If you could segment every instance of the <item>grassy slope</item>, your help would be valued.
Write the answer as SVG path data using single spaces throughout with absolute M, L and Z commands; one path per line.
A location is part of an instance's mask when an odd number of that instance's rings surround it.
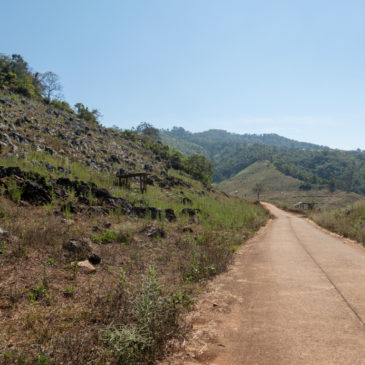
M 139 192 L 137 181 L 132 182 L 131 190 L 115 186 L 115 170 L 120 166 L 138 170 L 143 163 L 153 165 L 153 174 L 162 178 L 162 172 L 167 171 L 163 161 L 156 161 L 154 154 L 139 140 L 131 142 L 113 131 L 81 121 L 65 125 L 71 115 L 56 116 L 43 105 L 13 97 L 15 103 L 0 107 L 0 120 L 9 136 L 12 130 L 34 142 L 28 144 L 13 142 L 18 148 L 4 147 L 0 157 L 0 166 L 19 166 L 24 170 L 37 172 L 48 179 L 63 177 L 92 181 L 100 187 L 107 189 L 115 196 L 122 197 L 137 205 L 174 209 L 178 219 L 173 223 L 163 219 L 139 218 L 113 210 L 103 213 L 103 207 L 90 195 L 90 204 L 97 209 L 93 214 L 89 207 L 79 203 L 73 191 L 68 191 L 65 198 L 53 198 L 52 203 L 42 206 L 34 206 L 10 200 L 6 190 L 11 186 L 14 200 L 20 193 L 9 179 L 0 179 L 2 186 L 0 197 L 0 227 L 8 233 L 1 234 L 0 247 L 0 364 L 31 364 L 118 363 L 122 364 L 147 363 L 162 356 L 165 341 L 179 333 L 179 313 L 191 307 L 192 299 L 210 277 L 224 271 L 237 247 L 266 221 L 268 215 L 262 208 L 237 197 L 228 198 L 214 189 L 206 189 L 201 183 L 178 171 L 168 169 L 168 176 L 180 179 L 186 184 L 161 188 L 156 183 L 143 195 Z M 63 249 L 63 244 L 70 238 L 87 243 L 102 260 L 93 275 L 87 275 L 71 263 L 79 258 Z M 76 213 L 60 212 L 60 208 L 66 201 L 73 201 L 78 209 Z M 190 218 L 180 213 L 186 207 L 200 209 L 202 213 Z M 71 170 L 70 174 L 45 168 L 46 162 L 55 167 L 62 166 Z M 152 238 L 148 233 L 155 228 L 163 230 L 165 236 Z M 91 157 L 100 166 L 108 165 L 110 169 L 86 166 Z M 121 160 L 121 164 L 108 162 L 112 153 Z M 25 114 L 32 122 L 17 123 Z M 43 150 L 43 146 L 51 147 L 55 153 L 50 154 Z M 191 199 L 191 205 L 183 205 L 182 197 Z M 69 136 L 65 139 L 59 138 L 59 132 Z M 76 149 L 70 141 L 76 139 Z
M 256 198 L 256 194 L 252 190 L 254 186 L 258 181 L 264 183 L 264 190 L 261 195 L 260 199 L 264 200 L 281 202 L 290 206 L 300 201 L 317 202 L 318 207 L 323 208 L 332 208 L 349 205 L 355 202 L 364 200 L 363 196 L 353 193 L 348 193 L 341 191 L 336 191 L 332 193 L 325 189 L 314 188 L 308 191 L 298 189 L 302 182 L 294 178 L 285 175 L 278 171 L 273 165 L 268 162 L 256 162 L 233 177 L 219 184 L 219 186 L 223 191 L 237 195 L 252 199 Z
M 351 206 L 328 211 L 315 212 L 311 214 L 311 218 L 318 224 L 327 229 L 337 233 L 345 237 L 348 237 L 357 241 L 365 246 L 365 203 L 356 203 Z

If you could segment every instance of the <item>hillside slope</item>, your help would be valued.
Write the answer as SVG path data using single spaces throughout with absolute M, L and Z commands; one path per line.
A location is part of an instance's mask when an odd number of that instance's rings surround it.
M 302 190 L 303 182 L 297 179 L 285 175 L 278 170 L 274 165 L 267 161 L 263 161 L 254 163 L 233 177 L 219 184 L 219 188 L 228 193 L 252 199 L 256 199 L 256 193 L 252 190 L 257 183 L 262 183 L 263 187 L 263 191 L 260 195 L 261 200 L 279 202 L 292 206 L 300 201 L 309 202 L 315 202 L 317 207 L 321 209 L 325 208 L 328 209 L 341 207 L 361 201 L 365 201 L 363 196 L 353 193 L 348 193 L 338 190 L 331 193 L 326 187 L 314 186 L 309 190 Z
M 325 185 L 333 190 L 338 189 L 365 195 L 365 153 L 359 150 L 355 151 L 345 151 L 333 149 L 308 143 L 295 141 L 273 134 L 260 135 L 234 134 L 219 130 L 214 130 L 198 133 L 190 133 L 181 128 L 174 128 L 170 131 L 161 130 L 161 135 L 165 142 L 178 149 L 183 153 L 189 154 L 194 153 L 202 153 L 212 161 L 215 171 L 213 179 L 218 183 L 235 175 L 256 161 L 271 161 L 279 171 L 288 176 L 298 179 L 307 184 L 320 185 Z M 199 152 L 199 148 L 204 149 Z
M 227 145 L 248 145 L 259 144 L 271 146 L 290 148 L 305 150 L 321 150 L 325 147 L 309 143 L 296 141 L 273 133 L 269 134 L 240 134 L 228 132 L 224 130 L 212 129 L 207 131 L 194 133 L 187 131 L 183 128 L 179 127 L 175 127 L 170 130 L 161 130 L 160 133 L 163 140 L 166 144 L 173 146 L 185 154 L 197 153 L 201 153 L 212 159 L 217 152 L 218 148 Z
M 0 364 L 150 363 L 163 355 L 165 341 L 180 334 L 180 313 L 190 308 L 195 294 L 204 282 L 225 269 L 237 247 L 266 221 L 267 215 L 261 206 L 252 204 L 242 199 L 225 196 L 208 184 L 195 180 L 181 169 L 172 169 L 172 155 L 167 146 L 131 131 L 118 131 L 81 118 L 72 110 L 60 110 L 37 99 L 31 99 L 3 91 L 0 95 Z M 128 186 L 119 186 L 116 172 L 120 170 L 132 173 L 147 172 L 147 192 L 141 193 L 138 178 L 131 178 Z

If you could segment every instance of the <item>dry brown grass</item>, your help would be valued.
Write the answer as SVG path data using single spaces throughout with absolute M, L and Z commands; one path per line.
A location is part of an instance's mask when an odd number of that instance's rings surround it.
M 359 203 L 340 209 L 323 211 L 317 212 L 313 212 L 310 217 L 319 225 L 329 230 L 339 234 L 345 237 L 348 237 L 357 241 L 363 245 L 365 245 L 365 203 Z
M 166 339 L 183 331 L 183 325 L 179 320 L 179 313 L 191 305 L 194 294 L 204 282 L 212 276 L 224 271 L 237 245 L 263 222 L 259 220 L 240 229 L 236 227 L 229 230 L 229 221 L 225 222 L 226 230 L 213 231 L 208 219 L 191 219 L 189 225 L 193 232 L 183 232 L 183 228 L 189 223 L 189 219 L 181 215 L 174 224 L 117 215 L 101 216 L 86 216 L 81 214 L 54 216 L 52 207 L 19 206 L 0 196 L 0 227 L 9 232 L 0 255 L 0 328 L 0 362 L 6 364 L 30 364 L 43 361 L 54 364 L 93 363 L 123 363 L 124 352 L 118 352 L 116 343 L 106 337 L 109 329 L 109 333 L 138 323 L 134 309 L 136 299 L 144 296 L 143 282 L 151 267 L 155 267 L 161 290 L 157 303 L 166 303 L 161 307 L 157 306 L 149 315 L 154 319 L 150 332 L 156 326 L 158 334 L 152 344 L 140 350 L 139 359 L 153 360 L 162 356 Z M 102 228 L 106 221 L 111 224 L 110 230 L 127 232 L 132 238 L 128 243 L 95 244 L 90 241 L 94 252 L 103 257 L 95 275 L 87 275 L 69 266 L 72 259 L 62 248 L 63 242 L 71 237 L 76 239 L 89 238 L 96 234 L 92 229 L 96 225 Z M 158 225 L 166 231 L 166 238 L 147 238 L 145 226 Z M 212 193 L 212 197 L 203 199 L 217 199 L 213 205 L 223 203 L 225 198 Z
M 31 124 L 16 126 L 17 133 L 28 136 L 35 143 L 53 148 L 58 154 L 36 152 L 33 144 L 19 146 L 19 155 L 28 152 L 26 158 L 18 158 L 8 147 L 1 151 L 10 155 L 0 157 L 0 164 L 6 166 L 18 166 L 27 171 L 37 172 L 46 177 L 61 177 L 62 173 L 46 170 L 45 163 L 71 169 L 69 177 L 97 183 L 99 187 L 106 188 L 115 196 L 122 197 L 132 202 L 146 201 L 147 205 L 163 209 L 173 208 L 177 216 L 176 222 L 154 221 L 113 213 L 103 215 L 98 213 L 54 214 L 65 201 L 53 201 L 49 206 L 39 207 L 17 205 L 0 194 L 0 227 L 9 233 L 0 238 L 0 364 L 71 364 L 150 363 L 163 355 L 165 341 L 172 336 L 180 335 L 185 327 L 179 320 L 179 314 L 192 306 L 193 299 L 210 277 L 224 271 L 236 248 L 267 219 L 262 209 L 239 199 L 230 199 L 217 192 L 208 191 L 198 182 L 176 171 L 169 171 L 170 175 L 188 182 L 192 187 L 179 186 L 161 190 L 158 186 L 148 187 L 148 192 L 142 196 L 134 182 L 130 191 L 115 186 L 114 172 L 108 174 L 85 165 L 90 158 L 104 164 L 112 153 L 118 155 L 121 161 L 121 167 L 140 169 L 142 161 L 153 165 L 153 173 L 163 178 L 162 172 L 166 167 L 164 161 L 157 162 L 155 156 L 138 141 L 132 142 L 113 134 L 99 133 L 99 126 L 88 126 L 93 137 L 86 138 L 85 134 L 78 135 L 68 123 L 68 117 L 55 117 L 47 112 L 48 106 L 37 105 L 33 110 L 25 110 L 23 104 L 19 102 L 8 110 L 11 114 L 9 121 L 14 123 L 25 114 L 40 120 L 39 129 L 33 129 Z M 70 264 L 78 258 L 61 248 L 69 238 L 88 241 L 93 251 L 103 259 L 93 275 L 87 275 Z M 200 208 L 202 213 L 192 218 L 180 215 L 183 196 L 193 200 L 192 208 Z M 94 236 L 108 235 L 108 231 L 124 234 L 129 238 L 123 242 L 101 243 Z M 145 227 L 153 225 L 167 232 L 164 238 L 149 238 Z M 69 140 L 56 137 L 59 131 L 81 141 L 74 149 Z M 53 136 L 45 131 L 45 127 L 56 130 Z M 137 353 L 131 353 L 132 346 L 137 346 Z M 192 232 L 183 230 L 187 225 Z M 100 228 L 95 233 L 93 226 Z M 85 140 L 88 144 L 84 150 Z

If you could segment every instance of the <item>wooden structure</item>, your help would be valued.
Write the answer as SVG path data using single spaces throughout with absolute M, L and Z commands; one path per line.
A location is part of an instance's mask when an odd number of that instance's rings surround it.
M 313 210 L 315 206 L 315 203 L 313 202 L 299 202 L 295 204 L 294 207 L 295 208 L 303 209 L 308 210 Z
M 139 178 L 139 180 L 140 190 L 142 194 L 146 191 L 147 191 L 147 176 L 151 174 L 145 172 L 137 173 L 127 173 L 123 171 L 118 171 L 117 176 L 119 180 L 119 186 L 125 186 L 129 188 L 130 186 L 130 180 L 133 178 Z

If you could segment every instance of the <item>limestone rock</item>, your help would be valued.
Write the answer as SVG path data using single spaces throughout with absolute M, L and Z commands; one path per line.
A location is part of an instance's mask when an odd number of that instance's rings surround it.
M 72 265 L 77 265 L 80 271 L 81 272 L 85 274 L 93 274 L 96 272 L 96 268 L 91 264 L 89 260 L 85 260 L 83 261 L 77 262 L 73 262 Z

